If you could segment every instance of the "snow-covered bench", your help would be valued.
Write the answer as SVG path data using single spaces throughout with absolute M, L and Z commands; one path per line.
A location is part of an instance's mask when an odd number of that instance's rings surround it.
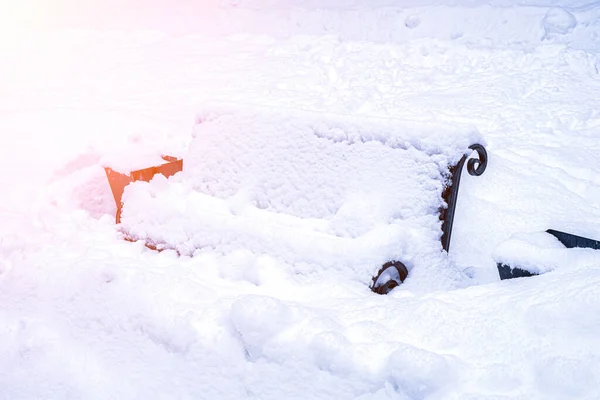
M 182 171 L 169 179 L 157 177 L 150 182 L 136 182 L 126 187 L 120 228 L 132 240 L 141 240 L 159 249 L 175 249 L 179 254 L 191 256 L 205 251 L 227 254 L 239 251 L 268 255 L 291 267 L 295 273 L 329 276 L 336 275 L 368 282 L 384 263 L 391 260 L 400 260 L 415 278 L 431 282 L 460 281 L 462 276 L 447 259 L 454 208 L 461 169 L 468 155 L 475 149 L 482 158 L 469 160 L 469 173 L 479 176 L 485 168 L 486 158 L 482 145 L 471 146 L 481 141 L 480 135 L 474 130 L 429 123 L 413 123 L 384 119 L 370 119 L 331 115 L 284 112 L 272 113 L 249 111 L 211 111 L 200 114 Z M 377 290 L 387 283 L 376 276 L 371 285 L 375 291 L 386 292 L 396 285 Z
M 496 262 L 501 280 L 539 275 L 561 268 L 591 265 L 600 265 L 600 241 L 552 229 L 543 232 L 518 233 L 505 242 L 501 243 L 495 251 L 493 256 Z M 600 226 L 588 231 L 597 235 L 600 231 Z

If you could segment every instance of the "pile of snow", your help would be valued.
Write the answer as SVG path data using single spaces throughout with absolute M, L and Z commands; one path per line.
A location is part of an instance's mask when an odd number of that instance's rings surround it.
M 551 8 L 546 14 L 543 19 L 543 26 L 547 37 L 554 34 L 563 35 L 567 34 L 575 28 L 577 24 L 577 21 L 574 15 L 564 9 L 560 8 Z
M 439 210 L 446 206 L 440 194 L 447 183 L 449 168 L 470 152 L 468 146 L 483 139 L 474 129 L 394 120 L 357 118 L 301 113 L 241 111 L 221 112 L 202 113 L 185 160 L 183 174 L 170 181 L 159 175 L 150 183 L 136 182 L 125 189 L 121 227 L 130 238 L 143 240 L 160 248 L 174 249 L 184 256 L 209 251 L 227 254 L 237 251 L 249 251 L 255 254 L 267 254 L 305 273 L 325 271 L 365 282 L 388 260 L 400 260 L 415 270 L 414 277 L 420 277 L 419 287 L 452 287 L 460 283 L 460 275 L 441 250 Z

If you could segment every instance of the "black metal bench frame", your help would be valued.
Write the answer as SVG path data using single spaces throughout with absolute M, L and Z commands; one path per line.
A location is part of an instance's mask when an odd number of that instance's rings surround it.
M 600 250 L 600 241 L 564 232 L 551 229 L 546 230 L 546 232 L 554 236 L 567 248 L 586 248 Z M 497 267 L 499 274 L 501 280 L 512 279 L 514 278 L 536 276 L 537 274 L 521 268 L 501 263 L 497 263 Z
M 449 178 L 447 184 L 442 193 L 442 197 L 448 207 L 439 209 L 439 217 L 442 222 L 442 232 L 441 241 L 443 249 L 448 252 L 450 247 L 451 237 L 462 171 L 465 163 L 471 155 L 464 155 L 457 164 L 449 168 Z M 390 261 L 385 263 L 373 278 L 370 287 L 372 291 L 378 294 L 386 294 L 405 280 L 408 274 L 406 266 L 401 261 Z M 473 144 L 468 148 L 474 151 L 477 157 L 468 160 L 467 167 L 468 173 L 473 176 L 481 176 L 485 171 L 487 166 L 488 158 L 487 152 L 483 146 L 479 144 Z M 397 269 L 391 273 L 396 278 L 381 282 L 380 279 L 387 272 L 389 278 L 389 268 Z

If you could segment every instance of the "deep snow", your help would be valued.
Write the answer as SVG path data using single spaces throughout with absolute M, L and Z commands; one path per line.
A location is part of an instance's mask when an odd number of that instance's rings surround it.
M 466 286 L 466 279 L 441 250 L 439 210 L 445 206 L 441 196 L 444 185 L 449 179 L 449 168 L 471 151 L 469 145 L 483 142 L 480 134 L 467 127 L 450 127 L 439 124 L 413 123 L 317 113 L 291 113 L 284 110 L 249 110 L 211 110 L 201 114 L 186 155 L 183 171 L 168 181 L 160 177 L 149 183 L 138 181 L 125 189 L 120 228 L 129 239 L 143 240 L 162 249 L 174 249 L 181 255 L 194 255 L 200 252 L 231 253 L 241 251 L 268 255 L 281 262 L 281 267 L 316 280 L 336 280 L 341 276 L 368 284 L 384 262 L 401 259 L 411 272 L 410 286 L 417 290 L 447 289 Z
M 599 33 L 600 9 L 592 3 L 537 0 L 517 4 L 505 1 L 408 2 L 292 1 L 135 2 L 80 2 L 61 0 L 51 5 L 34 1 L 3 3 L 0 18 L 0 130 L 2 137 L 0 169 L 0 336 L 0 399 L 120 398 L 477 399 L 600 399 L 600 270 L 596 251 L 557 249 L 541 254 L 530 246 L 519 250 L 544 261 L 554 258 L 560 268 L 534 278 L 499 281 L 494 262 L 506 240 L 552 228 L 600 239 Z M 491 159 L 485 174 L 478 178 L 463 175 L 449 260 L 469 287 L 451 290 L 427 287 L 410 280 L 387 296 L 376 296 L 341 268 L 322 279 L 310 269 L 290 268 L 272 255 L 244 249 L 179 257 L 172 251 L 152 252 L 139 243 L 124 242 L 114 222 L 115 207 L 101 166 L 108 162 L 136 163 L 141 152 L 187 153 L 198 111 L 208 106 L 225 103 L 239 108 L 262 107 L 289 111 L 298 110 L 414 122 L 418 134 L 419 123 L 475 128 L 486 141 Z M 257 236 L 274 220 L 290 216 L 258 212 Z M 320 226 L 331 222 L 322 215 L 290 223 Z M 346 217 L 361 216 L 360 203 Z

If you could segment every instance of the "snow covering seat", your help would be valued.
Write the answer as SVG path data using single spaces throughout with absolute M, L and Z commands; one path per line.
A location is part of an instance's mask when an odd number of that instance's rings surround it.
M 436 287 L 460 286 L 465 277 L 450 263 L 440 243 L 441 231 L 440 210 L 446 206 L 442 194 L 450 179 L 449 169 L 470 153 L 469 146 L 482 140 L 477 130 L 429 123 L 290 112 L 209 111 L 200 114 L 184 163 L 183 171 L 167 180 L 160 175 L 150 182 L 137 182 L 128 186 L 124 195 L 121 229 L 130 238 L 143 241 L 160 249 L 175 249 L 179 254 L 191 256 L 202 253 L 267 255 L 287 266 L 296 274 L 335 276 L 339 279 L 356 279 L 367 283 L 383 262 L 401 259 L 411 271 L 411 278 Z

